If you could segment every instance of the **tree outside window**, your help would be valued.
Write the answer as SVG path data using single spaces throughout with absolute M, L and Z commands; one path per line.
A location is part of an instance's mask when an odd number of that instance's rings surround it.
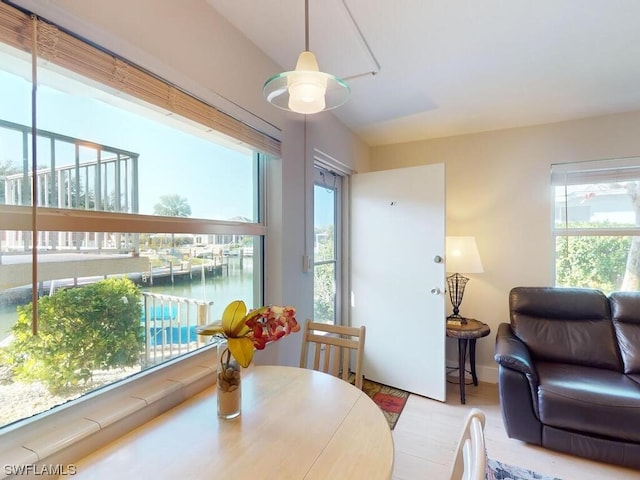
M 640 179 L 640 158 L 627 158 L 602 161 L 552 165 L 552 179 L 554 199 L 555 283 L 559 286 L 595 288 L 608 293 L 615 291 L 636 291 L 640 289 L 640 197 L 639 193 Z

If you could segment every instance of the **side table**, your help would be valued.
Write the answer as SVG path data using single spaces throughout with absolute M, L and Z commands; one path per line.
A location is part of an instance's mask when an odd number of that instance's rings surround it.
M 486 324 L 475 319 L 467 318 L 465 323 L 459 325 L 448 322 L 446 328 L 446 336 L 452 338 L 458 338 L 459 375 L 460 395 L 461 403 L 465 405 L 465 382 L 466 356 L 467 346 L 469 346 L 470 367 L 473 383 L 476 387 L 478 384 L 475 361 L 476 340 L 489 335 L 490 331 L 490 327 Z

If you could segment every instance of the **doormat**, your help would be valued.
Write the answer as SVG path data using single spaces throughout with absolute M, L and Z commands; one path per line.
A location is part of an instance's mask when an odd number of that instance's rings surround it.
M 559 478 L 542 475 L 534 471 L 515 466 L 509 465 L 489 458 L 487 464 L 487 474 L 486 478 L 489 480 L 560 480 Z
M 383 413 L 388 423 L 391 430 L 393 430 L 401 414 L 409 396 L 408 392 L 372 381 L 364 378 L 362 390 L 376 403 Z

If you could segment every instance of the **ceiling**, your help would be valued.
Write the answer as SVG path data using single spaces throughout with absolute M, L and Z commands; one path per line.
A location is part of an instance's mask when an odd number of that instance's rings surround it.
M 640 0 L 309 0 L 310 48 L 316 55 L 321 70 L 348 79 L 352 95 L 346 104 L 333 111 L 336 116 L 371 146 L 567 120 L 640 109 Z M 304 49 L 304 0 L 205 0 L 285 70 L 293 70 L 299 53 Z

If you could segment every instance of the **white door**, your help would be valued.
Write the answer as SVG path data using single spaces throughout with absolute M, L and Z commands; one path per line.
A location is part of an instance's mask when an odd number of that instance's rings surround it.
M 445 270 L 444 265 L 445 243 L 445 171 L 443 163 L 352 175 L 351 222 L 351 319 L 354 326 L 366 325 L 364 372 L 366 378 L 441 401 L 446 399 L 445 336 Z

